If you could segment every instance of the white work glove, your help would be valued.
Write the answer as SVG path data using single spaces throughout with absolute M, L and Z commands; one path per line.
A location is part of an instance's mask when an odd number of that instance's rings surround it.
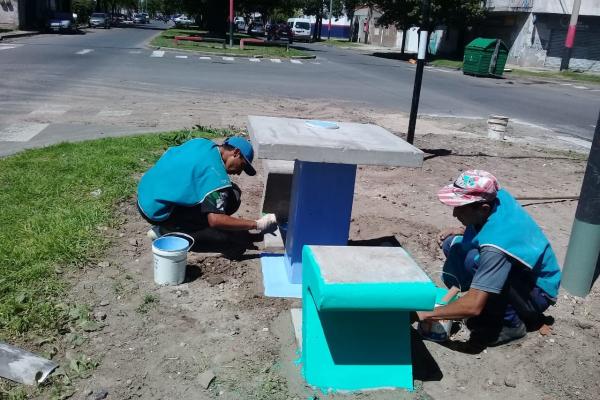
M 257 228 L 261 233 L 270 232 L 274 232 L 277 228 L 277 223 L 275 214 L 267 214 L 260 218 L 261 219 L 256 220 Z

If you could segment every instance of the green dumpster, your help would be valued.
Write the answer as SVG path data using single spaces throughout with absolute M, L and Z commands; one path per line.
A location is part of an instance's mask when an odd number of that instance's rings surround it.
M 502 76 L 507 59 L 509 50 L 505 44 L 499 39 L 476 38 L 466 46 L 464 54 L 463 67 L 463 73 L 478 76 Z

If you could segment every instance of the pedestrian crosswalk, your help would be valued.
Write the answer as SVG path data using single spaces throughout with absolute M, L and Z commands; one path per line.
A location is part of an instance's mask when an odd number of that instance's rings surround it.
M 258 64 L 263 63 L 277 65 L 289 64 L 298 65 L 320 65 L 321 62 L 313 58 L 293 58 L 289 59 L 283 58 L 273 58 L 257 56 L 252 57 L 217 55 L 196 55 L 192 53 L 188 54 L 183 54 L 175 52 L 170 52 L 163 50 L 157 50 L 131 49 L 123 52 L 123 55 L 133 57 L 147 57 L 167 60 L 168 59 L 195 61 L 207 61 L 221 63 L 251 63 Z M 90 56 L 95 53 L 101 53 L 103 49 L 84 48 L 75 50 L 73 53 L 79 56 Z M 11 44 L 0 44 L 0 51 L 14 49 L 23 46 L 23 44 L 9 43 Z
M 18 44 L 0 44 L 0 51 L 3 50 L 8 50 L 16 48 L 22 46 Z

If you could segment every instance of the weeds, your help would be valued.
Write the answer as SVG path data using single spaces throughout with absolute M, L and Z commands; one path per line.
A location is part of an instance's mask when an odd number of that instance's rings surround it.
M 144 297 L 143 301 L 136 309 L 137 312 L 141 314 L 146 314 L 152 308 L 156 306 L 159 302 L 159 298 L 156 296 L 152 294 L 146 294 Z

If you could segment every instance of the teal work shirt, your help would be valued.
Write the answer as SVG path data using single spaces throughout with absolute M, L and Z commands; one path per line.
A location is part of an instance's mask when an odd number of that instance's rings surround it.
M 465 231 L 464 236 L 458 237 L 455 243 L 460 242 L 466 251 L 472 248 L 482 249 L 489 246 L 498 250 L 532 270 L 537 286 L 554 299 L 557 297 L 561 278 L 561 271 L 558 262 L 549 242 L 537 224 L 508 192 L 502 189 L 498 192 L 496 204 L 492 213 L 479 232 L 470 224 Z M 449 257 L 446 263 L 456 263 L 462 261 Z
M 182 145 L 170 148 L 164 153 L 154 166 L 143 175 L 138 186 L 138 205 L 148 219 L 159 222 L 167 219 L 175 206 L 191 207 L 200 203 L 212 192 L 232 186 L 224 164 L 218 146 L 210 140 L 204 139 L 192 139 Z

